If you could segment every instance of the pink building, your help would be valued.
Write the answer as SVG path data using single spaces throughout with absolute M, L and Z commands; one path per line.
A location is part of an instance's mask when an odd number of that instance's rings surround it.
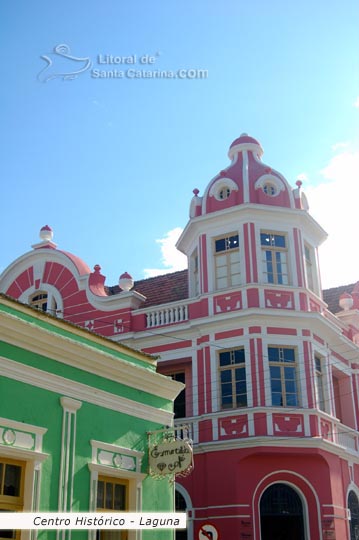
M 41 231 L 41 242 L 9 266 L 0 277 L 0 292 L 79 325 L 146 352 L 160 355 L 159 371 L 186 383 L 186 389 L 176 401 L 176 423 L 188 425 L 194 442 L 195 468 L 191 475 L 176 483 L 178 507 L 187 507 L 189 523 L 187 534 L 178 533 L 177 539 L 248 540 L 351 540 L 359 538 L 359 347 L 359 283 L 322 293 L 317 251 L 327 234 L 310 215 L 307 201 L 299 181 L 293 189 L 281 174 L 261 161 L 263 151 L 258 141 L 243 133 L 229 148 L 230 164 L 211 180 L 201 196 L 196 188 L 190 206 L 190 219 L 178 242 L 178 249 L 188 256 L 188 270 L 135 282 L 128 273 L 121 274 L 118 286 L 108 287 L 98 265 L 92 271 L 80 258 L 58 248 L 53 242 L 51 229 L 46 226 Z

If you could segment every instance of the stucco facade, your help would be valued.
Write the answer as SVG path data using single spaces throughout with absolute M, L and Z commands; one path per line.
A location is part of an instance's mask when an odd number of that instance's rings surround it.
M 170 275 L 134 282 L 128 273 L 121 274 L 119 285 L 108 287 L 98 265 L 92 271 L 78 257 L 56 248 L 49 226 L 42 229 L 40 242 L 6 269 L 0 279 L 0 290 L 10 296 L 44 309 L 38 296 L 45 295 L 46 309 L 76 324 L 148 353 L 159 354 L 158 371 L 186 383 L 186 389 L 176 401 L 177 421 L 188 424 L 194 442 L 195 468 L 192 474 L 177 482 L 178 504 L 187 507 L 189 526 L 185 537 L 181 532 L 177 538 L 271 540 L 281 538 L 295 540 L 353 540 L 359 532 L 359 436 L 358 432 L 359 302 L 359 284 L 355 285 L 333 303 L 337 305 L 329 312 L 321 287 L 318 248 L 327 234 L 310 215 L 308 202 L 298 181 L 293 188 L 282 175 L 262 161 L 263 151 L 258 141 L 243 133 L 229 148 L 230 164 L 213 177 L 201 196 L 196 188 L 190 204 L 190 218 L 176 246 L 188 257 L 188 270 Z
M 65 322 L 1 296 L 0 301 L 0 483 L 0 508 L 7 511 L 58 512 L 156 511 L 160 508 L 171 513 L 174 507 L 173 486 L 167 481 L 159 481 L 148 475 L 148 433 L 173 424 L 173 401 L 182 386 L 156 373 L 156 362 L 154 358 L 90 333 Z M 129 540 L 153 538 L 153 531 L 119 531 L 117 538 Z M 63 531 L 56 534 L 62 539 L 83 538 L 96 539 L 96 531 Z M 21 531 L 22 540 L 38 536 L 55 539 L 56 531 Z M 156 530 L 156 538 L 172 540 L 173 530 Z M 20 537 L 20 532 L 16 532 L 2 531 L 1 538 Z M 103 540 L 108 537 L 102 532 Z

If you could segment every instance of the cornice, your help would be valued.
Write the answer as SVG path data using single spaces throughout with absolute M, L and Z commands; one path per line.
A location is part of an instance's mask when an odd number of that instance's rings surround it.
M 146 368 L 133 364 L 129 360 L 123 359 L 119 356 L 113 356 L 108 352 L 92 347 L 91 343 L 86 344 L 37 326 L 8 313 L 0 312 L 0 340 L 44 356 L 62 363 L 120 383 L 168 400 L 174 400 L 181 390 L 183 385 Z M 125 350 L 121 353 L 131 357 L 131 352 Z
M 297 227 L 309 227 L 319 245 L 327 238 L 327 233 L 311 215 L 307 211 L 300 209 L 248 203 L 235 206 L 189 219 L 175 247 L 185 254 L 191 242 L 192 234 L 203 234 L 211 231 L 211 228 L 219 224 L 222 230 L 226 226 L 230 226 L 234 223 L 237 227 L 242 223 L 263 221 L 268 227 L 268 223 L 275 224 L 282 222 L 287 226 L 290 224 L 290 228 Z
M 120 396 L 98 389 L 95 392 L 93 387 L 85 384 L 70 380 L 64 377 L 46 372 L 46 376 L 44 376 L 44 371 L 36 368 L 30 367 L 18 362 L 1 357 L 0 368 L 0 374 L 5 377 L 27 384 L 66 396 L 72 400 L 76 400 L 89 403 L 151 422 L 155 422 L 164 425 L 173 425 L 173 413 Z

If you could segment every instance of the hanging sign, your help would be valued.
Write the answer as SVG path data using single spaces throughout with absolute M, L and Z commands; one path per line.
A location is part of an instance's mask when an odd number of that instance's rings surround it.
M 164 476 L 169 474 L 182 475 L 188 474 L 192 468 L 193 464 L 193 453 L 191 445 L 189 441 L 180 439 L 170 440 L 164 440 L 160 443 L 149 447 L 149 458 L 150 474 L 154 476 Z

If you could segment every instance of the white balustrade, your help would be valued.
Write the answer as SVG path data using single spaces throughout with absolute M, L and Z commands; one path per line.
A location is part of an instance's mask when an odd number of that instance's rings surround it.
M 151 328 L 170 324 L 179 323 L 188 320 L 188 305 L 183 304 L 172 307 L 169 307 L 149 312 L 146 315 L 146 327 Z

